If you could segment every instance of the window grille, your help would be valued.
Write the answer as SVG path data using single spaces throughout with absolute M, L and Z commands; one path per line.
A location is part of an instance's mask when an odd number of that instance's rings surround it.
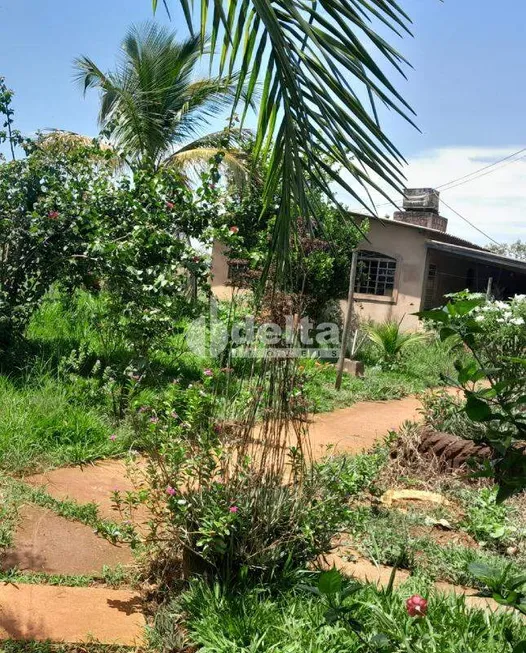
M 358 255 L 357 274 L 355 288 L 355 292 L 365 294 L 392 297 L 395 283 L 396 263 L 395 259 L 377 252 L 367 251 L 360 251 Z

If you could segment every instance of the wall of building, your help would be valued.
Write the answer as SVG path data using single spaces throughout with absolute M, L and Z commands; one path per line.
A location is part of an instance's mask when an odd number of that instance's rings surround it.
M 233 292 L 233 288 L 227 284 L 228 280 L 228 274 L 227 247 L 219 241 L 215 241 L 213 245 L 212 254 L 212 258 L 210 278 L 210 282 L 214 295 L 220 300 L 226 300 L 231 299 Z
M 397 262 L 394 293 L 392 298 L 355 294 L 355 309 L 357 314 L 361 319 L 379 322 L 391 319 L 401 322 L 402 328 L 406 330 L 415 330 L 419 328 L 419 319 L 412 314 L 420 310 L 426 260 L 426 235 L 418 230 L 404 227 L 394 222 L 385 222 L 371 221 L 367 236 L 369 242 L 364 241 L 360 244 L 359 249 L 375 251 L 395 258 Z M 342 310 L 346 312 L 347 302 L 345 299 L 341 304 Z

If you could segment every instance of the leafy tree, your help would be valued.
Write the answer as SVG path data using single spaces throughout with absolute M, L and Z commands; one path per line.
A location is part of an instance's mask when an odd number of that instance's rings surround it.
M 199 235 L 204 238 L 216 215 L 219 154 L 213 161 L 209 172 L 201 174 L 202 183 L 194 193 L 175 169 L 161 169 L 157 173 L 141 169 L 125 175 L 115 176 L 115 156 L 111 150 L 101 149 L 97 143 L 76 136 L 68 140 L 43 138 L 27 145 L 28 157 L 0 165 L 0 347 L 5 348 L 15 336 L 22 335 L 27 322 L 52 284 L 57 283 L 70 291 L 84 284 L 91 290 L 103 289 L 107 297 L 106 312 L 114 331 L 119 331 L 136 353 L 145 354 L 161 331 L 167 332 L 180 312 L 193 302 L 188 290 L 190 276 L 197 284 L 206 285 L 207 269 L 205 258 L 190 244 L 190 237 Z
M 519 239 L 512 243 L 503 243 L 499 244 L 491 243 L 487 245 L 487 248 L 497 254 L 520 260 L 526 261 L 526 243 Z
M 101 96 L 99 121 L 103 131 L 133 167 L 148 166 L 155 170 L 167 165 L 180 169 L 187 164 L 206 163 L 218 152 L 224 152 L 224 162 L 240 175 L 244 172 L 242 161 L 229 149 L 233 144 L 233 135 L 227 131 L 202 135 L 208 119 L 233 104 L 237 86 L 237 78 L 230 76 L 219 76 L 193 80 L 196 65 L 202 52 L 200 40 L 194 35 L 178 43 L 174 33 L 152 23 L 139 27 L 132 27 L 122 42 L 122 57 L 115 71 L 104 73 L 87 55 L 76 59 L 77 76 L 85 91 L 91 88 L 99 89 Z
M 15 147 L 22 144 L 24 140 L 19 130 L 13 128 L 13 121 L 14 111 L 11 104 L 14 92 L 8 88 L 5 82 L 5 78 L 0 76 L 0 112 L 4 117 L 4 121 L 2 124 L 3 129 L 0 130 L 0 144 L 8 142 L 10 148 L 12 159 L 16 160 L 15 151 Z
M 241 125 L 259 80 L 262 86 L 255 154 L 269 161 L 263 192 L 265 206 L 271 206 L 277 193 L 279 200 L 270 250 L 278 254 L 281 270 L 290 250 L 291 234 L 298 231 L 297 215 L 315 219 L 317 211 L 312 199 L 314 190 L 336 202 L 334 182 L 358 200 L 370 213 L 377 213 L 369 202 L 363 200 L 352 181 L 367 189 L 373 187 L 385 195 L 368 173 L 373 172 L 393 189 L 399 190 L 403 183 L 400 175 L 401 155 L 381 129 L 376 102 L 408 118 L 410 110 L 382 69 L 383 64 L 390 64 L 401 73 L 404 59 L 374 28 L 374 24 L 391 29 L 396 34 L 408 33 L 409 19 L 395 0 L 319 0 L 314 1 L 228 0 L 221 1 L 201 0 L 197 5 L 189 0 L 180 0 L 191 32 L 198 31 L 203 41 L 207 31 L 211 33 L 211 55 L 219 58 L 219 74 L 239 68 L 238 85 L 233 111 L 237 110 L 243 86 L 247 83 Z M 199 25 L 193 25 L 193 8 L 198 18 Z M 152 0 L 155 11 L 159 0 Z

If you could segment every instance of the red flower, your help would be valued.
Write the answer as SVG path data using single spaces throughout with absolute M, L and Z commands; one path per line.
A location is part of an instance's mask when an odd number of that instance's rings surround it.
M 422 617 L 426 615 L 428 607 L 428 601 L 422 597 L 418 595 L 412 595 L 406 602 L 406 607 L 408 614 L 412 617 Z
M 236 226 L 231 226 L 229 229 L 230 232 L 234 234 L 238 233 L 239 232 L 239 228 Z
M 57 211 L 49 211 L 48 214 L 48 218 L 51 219 L 57 219 L 59 216 L 59 212 Z
M 168 210 L 172 210 L 174 207 L 175 206 L 173 202 L 167 201 L 166 203 L 166 207 Z
M 199 256 L 195 256 L 192 258 L 193 262 L 198 263 L 202 260 L 201 259 Z

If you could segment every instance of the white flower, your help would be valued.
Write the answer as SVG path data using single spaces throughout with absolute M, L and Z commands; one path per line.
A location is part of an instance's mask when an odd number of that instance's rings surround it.
M 514 301 L 523 302 L 521 301 L 526 301 L 526 294 L 516 294 L 513 298 Z
M 483 319 L 485 319 L 483 315 L 478 315 L 475 317 L 475 321 L 477 322 L 481 322 L 485 320 Z
M 509 321 L 510 323 L 511 324 L 517 326 L 521 326 L 525 324 L 525 320 L 521 317 L 515 317 L 517 318 L 513 318 Z

